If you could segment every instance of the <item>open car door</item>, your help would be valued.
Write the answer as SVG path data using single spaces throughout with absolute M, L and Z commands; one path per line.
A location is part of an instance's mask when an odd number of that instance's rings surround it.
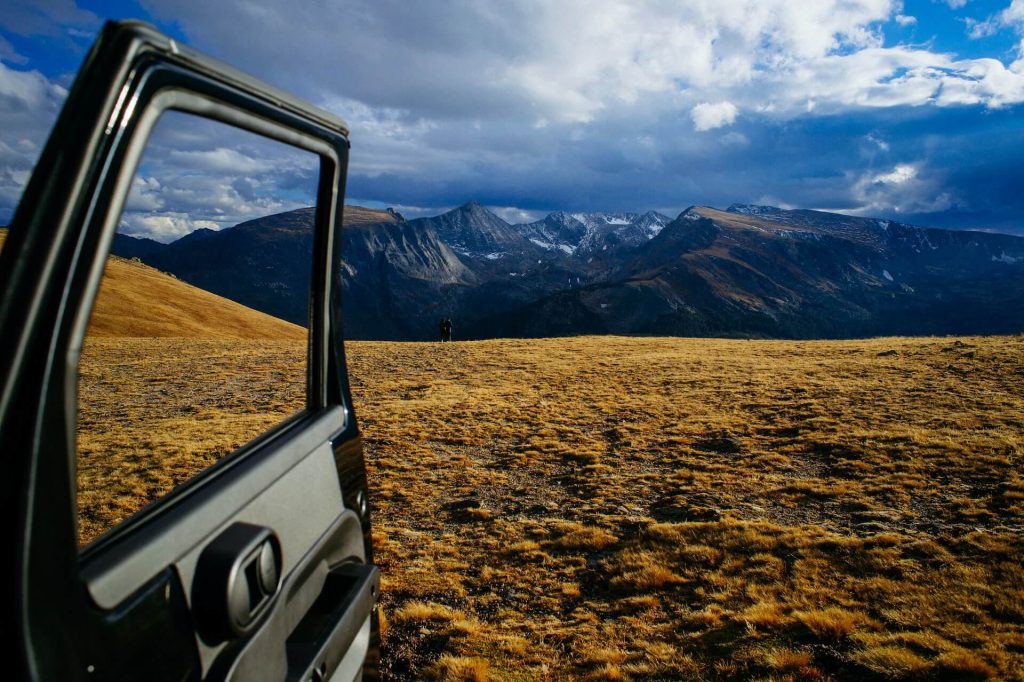
M 24 193 L 0 256 L 0 447 L 3 515 L 9 528 L 3 585 L 3 623 L 15 650 L 13 679 L 346 680 L 376 677 L 376 605 L 380 577 L 372 563 L 366 482 L 361 443 L 351 407 L 342 344 L 340 285 L 340 234 L 348 149 L 347 129 L 339 119 L 185 47 L 144 24 L 108 23 L 88 56 Z M 155 123 L 169 110 L 223 123 L 315 155 L 319 168 L 310 265 L 304 407 L 235 450 L 81 548 L 76 497 L 76 426 L 82 344 L 135 170 Z

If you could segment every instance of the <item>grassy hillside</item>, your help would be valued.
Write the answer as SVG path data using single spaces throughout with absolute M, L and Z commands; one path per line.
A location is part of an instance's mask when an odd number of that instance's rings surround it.
M 171 337 L 261 339 L 305 339 L 305 329 L 182 282 L 143 264 L 111 256 L 108 261 L 97 302 L 91 320 L 89 334 L 99 337 Z
M 384 675 L 391 680 L 857 679 L 1017 679 L 1024 675 L 1024 392 L 1024 337 L 885 339 L 833 342 L 786 342 L 592 337 L 441 344 L 348 343 L 347 352 L 369 466 L 376 558 L 384 573 Z M 85 539 L 219 456 L 187 449 L 214 433 L 221 454 L 302 405 L 302 343 L 235 340 L 133 339 L 136 362 L 129 370 L 101 350 L 122 340 L 97 338 L 81 387 L 89 436 L 80 491 Z M 198 406 L 185 394 L 153 401 L 142 376 L 223 376 L 223 363 L 234 369 L 217 383 L 224 390 Z M 138 438 L 103 427 L 124 417 L 128 409 L 152 426 Z
M 111 256 L 107 262 L 98 298 L 92 314 L 87 340 L 98 337 L 171 337 L 261 339 L 305 339 L 304 329 L 190 285 L 139 262 Z M 7 230 L 0 228 L 0 248 L 4 247 Z

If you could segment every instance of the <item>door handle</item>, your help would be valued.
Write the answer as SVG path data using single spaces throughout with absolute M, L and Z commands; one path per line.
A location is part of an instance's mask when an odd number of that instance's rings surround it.
M 320 594 L 286 641 L 287 682 L 320 682 L 328 679 L 352 645 L 375 605 L 380 590 L 380 574 L 376 566 L 356 563 L 342 564 L 328 573 Z
M 198 560 L 192 588 L 192 605 L 200 635 L 207 643 L 212 644 L 249 634 L 269 611 L 269 607 L 280 586 L 282 559 L 280 542 L 272 529 L 236 521 L 205 547 Z

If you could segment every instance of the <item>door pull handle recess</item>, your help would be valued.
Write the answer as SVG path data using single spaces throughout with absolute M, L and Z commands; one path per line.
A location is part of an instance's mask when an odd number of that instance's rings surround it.
M 207 643 L 212 644 L 249 634 L 269 610 L 270 604 L 280 585 L 282 556 L 280 542 L 272 529 L 236 521 L 205 547 L 199 558 L 192 588 L 192 605 L 200 635 Z

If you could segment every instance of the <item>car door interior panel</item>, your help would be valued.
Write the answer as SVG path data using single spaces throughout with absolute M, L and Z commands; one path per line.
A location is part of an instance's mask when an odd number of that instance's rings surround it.
M 378 569 L 373 565 L 367 484 L 360 436 L 351 405 L 342 339 L 340 286 L 342 213 L 349 145 L 346 125 L 334 116 L 188 48 L 137 21 L 107 24 L 87 57 L 13 219 L 0 262 L 0 437 L 8 471 L 2 486 L 3 510 L 13 526 L 13 561 L 4 570 L 4 622 L 13 634 L 15 676 L 32 679 L 323 680 L 369 679 L 376 675 Z M 83 340 L 134 172 L 156 122 L 170 110 L 224 123 L 315 155 L 319 164 L 310 284 L 304 408 L 80 549 L 76 540 L 76 404 Z

